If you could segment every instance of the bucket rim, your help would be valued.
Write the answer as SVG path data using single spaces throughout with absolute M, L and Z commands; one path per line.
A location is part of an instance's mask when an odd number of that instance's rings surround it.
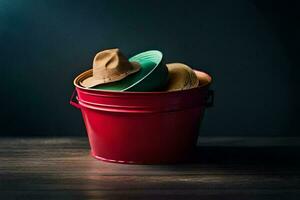
M 78 84 L 78 79 L 80 79 L 86 73 L 90 70 L 86 71 L 85 71 L 80 74 L 74 79 L 73 83 L 76 88 L 88 93 L 100 94 L 107 95 L 114 95 L 112 94 L 119 95 L 135 95 L 139 94 L 144 95 L 159 95 L 170 94 L 187 93 L 201 89 L 206 88 L 207 88 L 212 84 L 213 80 L 211 76 L 207 73 L 203 71 L 193 69 L 193 70 L 196 74 L 199 80 L 200 77 L 205 77 L 207 80 L 207 82 L 198 86 L 194 88 L 184 90 L 164 91 L 156 91 L 146 92 L 126 91 L 120 91 L 106 90 L 102 90 L 90 88 L 86 88 Z

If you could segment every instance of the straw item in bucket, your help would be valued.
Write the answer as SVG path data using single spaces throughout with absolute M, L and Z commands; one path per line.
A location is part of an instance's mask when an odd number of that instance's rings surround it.
M 183 90 L 194 88 L 198 86 L 199 84 L 199 80 L 196 75 L 194 71 L 191 68 L 184 64 L 180 63 L 168 63 L 167 66 L 169 74 L 169 81 L 167 86 L 166 91 L 170 91 Z
M 132 74 L 140 70 L 140 66 L 139 63 L 135 62 L 129 62 L 125 57 L 120 51 L 119 49 L 108 49 L 97 53 L 94 59 L 93 63 L 92 76 L 89 77 L 85 79 L 81 82 L 81 85 L 87 88 L 90 88 L 104 83 L 108 83 L 120 80 L 131 74 Z

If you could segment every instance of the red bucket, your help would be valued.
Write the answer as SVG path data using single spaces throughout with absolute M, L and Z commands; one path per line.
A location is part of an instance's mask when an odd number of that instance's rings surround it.
M 213 93 L 208 89 L 211 82 L 211 78 L 208 74 L 199 71 L 195 71 L 200 81 L 200 85 L 196 88 L 187 90 L 170 92 L 116 92 L 85 89 L 78 84 L 83 77 L 80 74 L 74 81 L 77 93 L 77 103 L 75 100 L 75 90 L 70 103 L 81 110 L 89 140 L 92 156 L 98 159 L 111 162 L 122 163 L 148 164 L 171 163 L 182 161 L 189 155 L 196 145 L 200 123 L 204 113 L 205 107 L 211 106 L 213 99 Z

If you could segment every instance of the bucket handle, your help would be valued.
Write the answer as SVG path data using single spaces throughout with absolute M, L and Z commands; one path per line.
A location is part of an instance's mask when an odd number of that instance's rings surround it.
M 73 92 L 69 102 L 71 105 L 79 109 L 81 109 L 81 107 L 79 103 L 78 102 L 77 97 L 77 93 L 76 88 Z
M 208 90 L 208 94 L 206 100 L 205 106 L 208 107 L 213 107 L 214 103 L 214 91 L 212 90 Z

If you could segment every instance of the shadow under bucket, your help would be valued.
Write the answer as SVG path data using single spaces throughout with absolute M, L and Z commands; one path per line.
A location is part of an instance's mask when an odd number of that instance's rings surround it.
M 92 156 L 98 159 L 106 161 L 120 163 L 151 164 L 174 163 L 184 161 L 191 152 L 196 146 L 201 119 L 202 120 L 205 108 L 211 106 L 213 101 L 213 94 L 209 87 L 212 78 L 206 73 L 194 70 L 200 82 L 199 87 L 187 90 L 168 92 L 122 92 L 104 91 L 92 89 L 86 89 L 78 84 L 84 77 L 80 75 L 74 79 L 74 84 L 76 87 L 70 103 L 81 110 L 90 143 Z

